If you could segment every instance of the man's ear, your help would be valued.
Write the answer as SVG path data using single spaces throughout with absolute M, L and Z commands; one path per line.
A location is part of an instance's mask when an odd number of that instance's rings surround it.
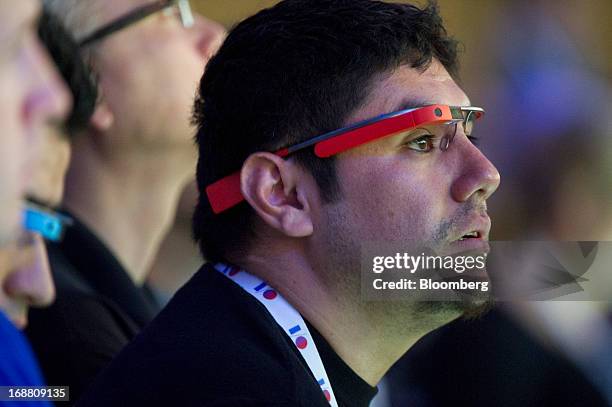
M 288 236 L 295 237 L 303 237 L 311 235 L 313 231 L 312 213 L 306 194 L 307 188 L 301 184 L 303 172 L 296 164 L 268 152 L 258 152 L 249 156 L 243 165 L 241 172 L 241 192 L 245 198 L 263 220 L 270 226 Z
M 98 102 L 92 115 L 90 119 L 90 123 L 93 128 L 99 131 L 104 131 L 109 129 L 112 125 L 114 121 L 114 115 L 107 103 L 103 100 Z

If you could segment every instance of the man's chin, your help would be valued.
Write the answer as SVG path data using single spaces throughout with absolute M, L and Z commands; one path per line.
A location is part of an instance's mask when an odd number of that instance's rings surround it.
M 9 307 L 6 309 L 2 310 L 6 315 L 8 319 L 12 322 L 14 326 L 20 330 L 24 330 L 26 327 L 28 322 L 27 313 L 27 308 L 19 306 L 13 309 Z
M 463 309 L 462 319 L 468 320 L 472 320 L 480 318 L 493 308 L 494 304 L 494 300 L 490 298 L 486 299 L 472 302 L 462 303 Z
M 451 321 L 459 317 L 466 320 L 471 320 L 479 318 L 488 312 L 494 306 L 494 301 L 489 297 L 474 299 L 464 299 L 460 301 L 426 301 L 418 302 L 417 310 L 422 316 L 431 318 L 440 321 L 441 325 Z
M 459 301 L 420 301 L 415 303 L 414 309 L 419 318 L 431 326 L 431 329 L 436 329 L 462 316 L 465 311 L 463 304 Z

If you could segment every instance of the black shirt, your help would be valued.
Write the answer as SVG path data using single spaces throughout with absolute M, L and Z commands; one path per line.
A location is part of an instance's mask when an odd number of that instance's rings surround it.
M 201 406 L 329 406 L 320 388 L 299 352 L 262 304 L 236 284 L 219 273 L 209 265 L 205 265 L 174 297 L 158 317 L 127 346 L 103 373 L 80 401 L 79 406 L 160 405 Z M 339 404 L 343 406 L 368 406 L 376 391 L 359 377 L 347 366 L 313 327 L 309 326 Z
M 158 312 L 159 307 L 147 288 L 137 287 L 119 262 L 105 245 L 84 225 L 72 216 L 67 215 L 74 219 L 73 225 L 68 228 L 64 240 L 59 244 L 48 244 L 49 259 L 57 292 L 55 303 L 44 309 L 32 309 L 29 314 L 29 322 L 26 333 L 40 362 L 46 381 L 49 385 L 70 385 L 70 397 L 73 402 L 112 359 Z
M 502 312 L 496 309 L 476 320 L 458 319 L 434 331 L 415 344 L 411 350 L 398 361 L 386 376 L 393 406 L 435 407 L 452 405 L 481 407 L 498 406 L 544 407 L 549 406 L 583 406 L 602 407 L 608 405 L 602 396 L 571 364 L 560 355 L 547 350 L 521 329 Z

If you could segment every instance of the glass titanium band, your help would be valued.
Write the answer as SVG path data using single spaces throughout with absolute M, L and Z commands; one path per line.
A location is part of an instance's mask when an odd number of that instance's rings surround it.
M 478 112 L 481 116 L 484 109 L 468 107 L 454 107 L 443 105 L 431 105 L 423 107 L 396 112 L 361 122 L 327 138 L 315 144 L 315 155 L 321 158 L 328 157 L 377 139 L 391 135 L 422 125 L 446 124 L 465 120 L 463 113 L 465 109 Z
M 284 158 L 291 154 L 308 147 L 314 146 L 315 156 L 325 158 L 369 142 L 415 128 L 421 125 L 447 124 L 463 122 L 465 124 L 474 114 L 477 120 L 484 114 L 484 109 L 476 107 L 459 107 L 443 105 L 431 105 L 423 107 L 408 109 L 381 115 L 355 124 L 320 135 L 289 147 L 277 150 L 274 154 Z M 213 213 L 218 214 L 238 204 L 244 199 L 240 190 L 240 169 L 232 174 L 223 178 L 207 186 L 206 193 Z M 447 148 L 451 140 L 446 141 Z
M 100 40 L 137 22 L 157 12 L 161 11 L 170 7 L 177 6 L 180 14 L 182 25 L 187 28 L 194 24 L 194 20 L 190 5 L 189 0 L 161 0 L 153 3 L 142 6 L 107 24 L 93 31 L 78 42 L 79 46 L 83 47 Z
M 50 209 L 27 201 L 23 213 L 23 226 L 25 230 L 40 234 L 45 240 L 55 242 L 60 242 L 64 236 L 66 227 L 72 224 L 72 220 L 64 215 L 61 215 Z

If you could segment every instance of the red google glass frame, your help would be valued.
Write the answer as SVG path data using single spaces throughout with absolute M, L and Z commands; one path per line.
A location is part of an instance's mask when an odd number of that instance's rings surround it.
M 326 158 L 366 143 L 425 125 L 447 124 L 461 122 L 468 124 L 471 117 L 478 119 L 484 114 L 483 108 L 440 105 L 436 104 L 418 108 L 407 109 L 382 115 L 339 129 L 326 133 L 291 146 L 278 150 L 273 153 L 283 158 L 307 147 L 314 146 L 314 152 L 317 157 Z M 206 187 L 206 194 L 214 214 L 218 214 L 238 204 L 244 200 L 240 186 L 240 169 L 232 174 L 221 179 L 211 184 Z

